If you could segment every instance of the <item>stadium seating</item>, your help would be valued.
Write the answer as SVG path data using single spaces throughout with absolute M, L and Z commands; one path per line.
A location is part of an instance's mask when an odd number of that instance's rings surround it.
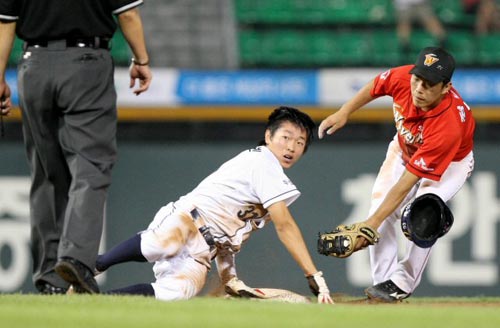
M 233 0 L 235 22 L 220 24 L 224 29 L 215 23 L 221 21 L 224 15 L 215 14 L 222 9 L 216 6 L 204 7 L 195 1 L 176 3 L 153 0 L 141 12 L 154 24 L 145 24 L 145 33 L 155 37 L 146 36 L 153 63 L 164 66 L 184 68 L 206 68 L 221 69 L 229 67 L 236 68 L 304 68 L 361 66 L 372 67 L 383 67 L 412 62 L 415 56 L 422 47 L 436 45 L 436 40 L 417 25 L 412 34 L 409 53 L 403 53 L 399 47 L 395 30 L 395 15 L 392 0 Z M 441 0 L 431 2 L 440 19 L 444 23 L 449 36 L 446 46 L 455 56 L 460 67 L 500 67 L 500 33 L 477 37 L 474 33 L 474 16 L 463 13 L 460 0 Z M 121 32 L 117 30 L 112 41 L 112 55 L 117 66 L 125 66 L 129 63 L 131 52 Z M 8 65 L 14 67 L 22 51 L 20 40 L 16 39 Z M 235 26 L 236 30 L 223 33 L 229 26 Z M 168 37 L 156 37 L 165 30 Z M 222 57 L 222 62 L 210 59 Z
M 479 61 L 484 64 L 494 66 L 494 65 L 498 66 L 500 61 L 500 32 L 495 34 L 486 35 L 478 37 L 478 51 L 474 51 L 474 55 L 479 57 Z
M 240 61 L 242 67 L 287 67 L 291 68 L 310 67 L 379 66 L 390 66 L 412 62 L 420 49 L 427 46 L 437 45 L 437 40 L 417 25 L 412 35 L 409 53 L 403 53 L 399 48 L 395 31 L 395 18 L 392 0 L 235 0 L 235 15 L 237 20 Z M 471 67 L 484 66 L 500 66 L 500 39 L 498 33 L 477 38 L 474 33 L 473 25 L 475 17 L 464 13 L 459 0 L 441 0 L 431 2 L 437 14 L 446 27 L 449 37 L 445 46 L 455 55 L 459 66 Z
M 340 23 L 361 23 L 365 24 L 374 23 L 391 23 L 393 20 L 392 8 L 390 1 L 382 0 L 358 0 L 354 1 L 344 0 L 236 0 L 236 15 L 239 22 L 248 24 L 257 23 L 293 23 L 297 24 Z
M 406 57 L 400 50 L 396 38 L 396 33 L 392 30 L 363 30 L 349 29 L 341 30 L 329 29 L 311 30 L 289 29 L 255 30 L 242 30 L 239 34 L 241 62 L 250 67 L 302 67 L 327 66 L 339 67 L 350 66 L 392 66 L 396 64 L 412 62 L 422 47 L 438 45 L 436 41 L 431 35 L 423 31 L 416 31 L 413 35 L 411 41 L 411 51 Z M 472 66 L 481 63 L 485 65 L 498 65 L 500 60 L 498 35 L 485 36 L 477 39 L 471 38 L 468 32 L 458 31 L 450 34 L 446 47 L 455 55 L 458 64 L 462 66 Z

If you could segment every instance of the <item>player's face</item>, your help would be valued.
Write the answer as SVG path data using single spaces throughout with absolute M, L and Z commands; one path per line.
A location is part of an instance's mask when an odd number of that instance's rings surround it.
M 304 152 L 306 146 L 307 134 L 305 130 L 290 122 L 283 122 L 279 128 L 271 136 L 271 131 L 267 130 L 265 134 L 265 139 L 267 147 L 278 159 L 282 167 L 286 169 L 291 167 L 300 159 Z
M 422 78 L 421 78 L 414 74 L 412 74 L 411 81 L 411 91 L 413 103 L 415 106 L 420 108 L 425 111 L 426 111 L 435 107 L 441 102 L 443 96 L 448 92 L 451 87 L 451 83 L 448 83 L 445 85 L 441 82 L 433 86 L 429 82 Z

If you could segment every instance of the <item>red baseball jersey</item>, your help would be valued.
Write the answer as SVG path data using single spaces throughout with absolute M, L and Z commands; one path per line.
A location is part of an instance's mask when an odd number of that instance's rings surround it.
M 408 72 L 413 68 L 413 64 L 399 67 L 393 68 L 377 76 L 374 81 L 374 86 L 371 92 L 372 97 L 389 96 L 393 97 L 393 111 L 399 144 L 403 152 L 403 157 L 407 170 L 420 177 L 439 181 L 442 175 L 452 161 L 461 161 L 473 148 L 473 139 L 475 124 L 470 107 L 465 103 L 457 91 L 453 86 L 444 97 L 439 105 L 429 111 L 424 111 L 414 105 L 412 99 L 410 81 L 412 75 Z

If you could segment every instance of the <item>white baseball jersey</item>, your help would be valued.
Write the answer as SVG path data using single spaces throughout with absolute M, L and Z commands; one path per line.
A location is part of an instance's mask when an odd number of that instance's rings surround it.
M 199 214 L 201 220 L 208 227 L 216 242 L 218 248 L 235 253 L 239 251 L 242 243 L 247 239 L 252 231 L 262 228 L 269 219 L 267 208 L 276 202 L 284 201 L 288 206 L 299 197 L 300 193 L 284 172 L 278 160 L 267 147 L 262 146 L 254 149 L 246 150 L 228 161 L 206 178 L 192 191 L 175 202 L 168 204 L 160 209 L 146 231 L 141 233 L 141 251 L 148 261 L 155 262 L 154 269 L 156 282 L 152 284 L 157 298 L 164 300 L 187 299 L 196 295 L 204 285 L 207 271 L 210 267 L 211 255 L 207 244 L 200 233 L 195 233 L 193 238 L 180 243 L 175 232 L 186 228 L 186 218 L 193 219 L 189 214 L 195 208 Z
M 268 219 L 267 207 L 277 202 L 285 201 L 288 206 L 299 197 L 300 193 L 296 187 L 285 174 L 278 160 L 267 147 L 263 146 L 244 151 L 224 164 L 216 171 L 203 180 L 193 191 L 179 199 L 174 205 L 178 209 L 190 210 L 195 207 L 209 228 L 219 247 L 224 245 L 237 252 L 244 240 L 248 237 L 248 233 L 257 228 L 262 228 Z

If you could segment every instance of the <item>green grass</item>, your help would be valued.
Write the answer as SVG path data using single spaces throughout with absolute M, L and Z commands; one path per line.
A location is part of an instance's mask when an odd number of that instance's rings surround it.
M 498 327 L 500 323 L 500 298 L 414 298 L 400 304 L 367 304 L 358 300 L 340 299 L 334 306 L 313 304 L 291 304 L 204 297 L 199 297 L 188 301 L 166 302 L 157 301 L 151 298 L 138 297 L 77 295 L 51 296 L 20 294 L 0 294 L 0 318 L 1 326 L 10 328 L 21 327 L 84 327 L 88 328 L 101 327 L 156 327 L 160 328 L 177 327 L 306 327 L 354 327 L 379 328 L 396 327 L 400 328 L 451 327 Z

